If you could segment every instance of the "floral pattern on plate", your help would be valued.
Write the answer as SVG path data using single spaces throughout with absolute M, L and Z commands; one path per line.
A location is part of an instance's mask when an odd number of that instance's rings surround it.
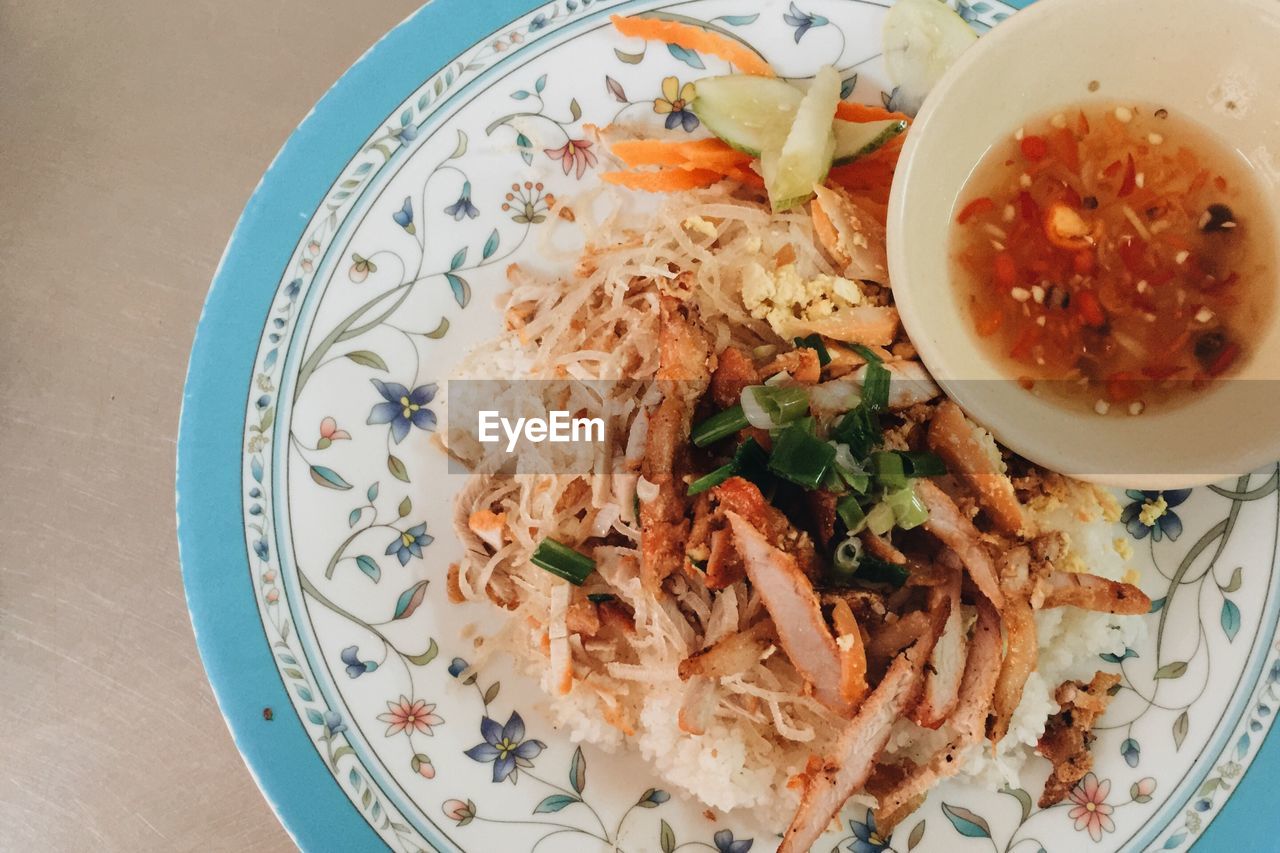
M 457 547 L 450 533 L 450 497 L 463 483 L 432 442 L 448 408 L 447 379 L 463 353 L 495 334 L 500 319 L 491 306 L 513 261 L 545 266 L 548 253 L 571 257 L 575 249 L 563 205 L 602 168 L 588 127 L 624 118 L 679 137 L 701 130 L 688 105 L 690 79 L 726 70 L 721 62 L 689 50 L 622 39 L 600 25 L 611 9 L 689 19 L 758 49 L 786 75 L 805 75 L 824 62 L 840 68 L 845 96 L 894 105 L 878 64 L 880 4 L 831 0 L 751 3 L 700 0 L 668 9 L 660 3 L 555 0 L 469 49 L 421 86 L 368 137 L 306 226 L 264 325 L 248 400 L 243 462 L 244 527 L 259 611 L 281 677 L 320 757 L 364 820 L 394 849 L 572 851 L 707 849 L 727 853 L 774 848 L 778 827 L 761 829 L 734 815 L 703 815 L 701 805 L 664 787 L 634 756 L 611 756 L 567 742 L 540 711 L 546 699 L 510 669 L 473 673 L 464 662 L 493 613 L 447 604 L 442 580 Z M 830 845 L 855 852 L 948 849 L 975 839 L 1007 851 L 1033 841 L 1043 849 L 1186 847 L 1218 809 L 1259 747 L 1280 696 L 1274 629 L 1280 598 L 1272 587 L 1280 474 L 1271 468 L 1227 485 L 1174 493 L 1129 492 L 1117 537 L 1128 537 L 1154 602 L 1148 643 L 1098 662 L 1122 672 L 1121 692 L 1101 727 L 1095 769 L 1060 805 L 1039 811 L 1023 788 L 991 792 L 948 782 L 889 838 L 881 837 L 870 814 L 850 808 Z M 1000 3 L 961 2 L 957 9 L 980 31 L 1012 12 Z

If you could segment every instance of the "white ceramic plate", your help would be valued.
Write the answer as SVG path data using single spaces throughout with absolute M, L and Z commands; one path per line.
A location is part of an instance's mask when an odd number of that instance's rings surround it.
M 450 532 L 451 496 L 462 484 L 432 443 L 431 422 L 448 407 L 446 383 L 461 355 L 497 334 L 504 267 L 514 260 L 549 269 L 573 253 L 546 253 L 566 232 L 547 213 L 548 194 L 566 197 L 594 182 L 600 166 L 582 127 L 627 117 L 650 122 L 675 138 L 697 129 L 674 84 L 726 69 L 714 58 L 621 38 L 606 24 L 609 12 L 681 15 L 751 44 L 787 75 L 804 76 L 825 62 L 842 69 L 855 99 L 887 101 L 877 54 L 885 5 L 871 2 L 707 0 L 674 4 L 567 0 L 541 4 L 437 0 L 388 36 L 333 89 L 282 153 L 248 208 L 217 277 L 193 353 L 180 445 L 179 508 L 184 569 L 202 655 L 239 745 L 287 828 L 310 849 L 573 851 L 772 850 L 777 840 L 734 814 L 704 816 L 702 805 L 665 788 L 637 758 L 577 748 L 548 724 L 537 687 L 504 671 L 486 671 L 473 683 L 455 678 L 473 649 L 468 631 L 501 617 L 486 608 L 448 606 L 442 578 L 460 551 Z M 892 838 L 895 850 L 1172 849 L 1188 846 L 1223 803 L 1261 744 L 1279 688 L 1274 637 L 1280 598 L 1273 582 L 1277 528 L 1277 473 L 1272 468 L 1221 487 L 1164 495 L 1171 508 L 1152 529 L 1135 520 L 1115 535 L 1132 538 L 1146 591 L 1157 601 L 1148 643 L 1114 662 L 1126 679 L 1095 747 L 1096 771 L 1061 806 L 1037 811 L 1026 793 L 945 784 Z M 889 845 L 853 810 L 826 846 L 866 853 Z M 985 0 L 961 8 L 981 31 L 1013 9 Z M 382 405 L 408 395 L 423 408 L 407 422 Z M 478 745 L 516 741 L 520 763 Z

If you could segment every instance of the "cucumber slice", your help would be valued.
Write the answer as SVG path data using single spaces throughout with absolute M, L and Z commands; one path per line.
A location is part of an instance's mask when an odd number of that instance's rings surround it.
M 961 17 L 941 0 L 897 0 L 886 15 L 883 32 L 883 49 L 886 68 L 891 79 L 896 85 L 895 99 L 899 109 L 911 114 L 916 113 L 927 95 L 964 50 L 977 39 L 977 35 Z
M 907 129 L 907 122 L 900 120 L 888 120 L 860 123 L 849 122 L 837 119 L 834 123 L 836 143 L 834 157 L 834 165 L 843 165 L 873 152 Z
M 819 70 L 795 112 L 795 117 L 781 149 L 767 148 L 761 154 L 762 175 L 773 209 L 783 211 L 802 203 L 811 197 L 814 186 L 824 180 L 830 168 L 836 145 L 833 117 L 840 94 L 841 81 L 838 73 L 831 67 L 825 66 Z
M 694 113 L 712 133 L 736 149 L 757 157 L 767 148 L 781 148 L 792 125 L 796 112 L 805 94 L 782 80 L 748 75 L 733 75 L 698 79 L 695 84 L 696 94 L 691 106 Z

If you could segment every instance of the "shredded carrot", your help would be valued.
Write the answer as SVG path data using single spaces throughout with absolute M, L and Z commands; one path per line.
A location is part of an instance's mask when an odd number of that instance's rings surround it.
M 684 168 L 706 169 L 726 174 L 732 169 L 748 165 L 752 158 L 748 155 L 733 149 L 718 139 L 708 139 L 673 141 L 666 140 L 644 139 L 619 141 L 612 146 L 612 152 L 628 166 L 632 167 L 652 165 L 657 166 L 678 166 Z
M 775 72 L 763 58 L 742 44 L 719 34 L 680 22 L 651 18 L 629 17 L 613 15 L 610 20 L 622 35 L 674 44 L 685 49 L 716 56 L 729 62 L 747 74 L 771 77 L 776 76 Z
M 763 178 L 756 172 L 745 166 L 732 168 L 726 175 L 730 179 L 744 185 L 758 189 L 763 189 L 764 185 Z
M 883 158 L 873 155 L 842 166 L 834 167 L 829 174 L 829 181 L 857 195 L 865 197 L 879 204 L 887 204 L 894 171 L 894 163 L 887 158 Z
M 653 192 L 667 192 L 707 187 L 712 185 L 723 179 L 724 175 L 714 171 L 701 169 L 686 169 L 678 167 L 668 167 L 656 171 L 646 172 L 608 172 L 601 175 L 603 181 L 632 189 Z
M 858 123 L 886 120 L 904 120 L 910 122 L 911 118 L 902 112 L 891 112 L 881 107 L 841 100 L 837 104 L 835 117 L 841 120 Z

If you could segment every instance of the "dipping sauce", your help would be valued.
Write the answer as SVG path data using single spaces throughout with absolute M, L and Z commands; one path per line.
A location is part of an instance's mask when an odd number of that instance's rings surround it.
M 970 178 L 957 204 L 952 235 L 953 278 L 968 306 L 973 327 L 1026 389 L 1098 411 L 1134 414 L 1179 402 L 1242 367 L 1272 308 L 1275 279 L 1272 222 L 1249 162 L 1196 124 L 1155 106 L 1092 103 L 1039 117 L 992 147 Z

